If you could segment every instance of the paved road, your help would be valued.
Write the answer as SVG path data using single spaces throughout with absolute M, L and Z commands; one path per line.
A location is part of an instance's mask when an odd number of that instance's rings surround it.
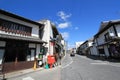
M 116 63 L 105 61 L 97 60 L 83 56 L 77 55 L 74 56 L 76 57 L 70 57 L 70 56 L 68 53 L 62 60 L 62 65 L 54 68 L 52 69 L 45 69 L 32 72 L 22 75 L 21 75 L 14 77 L 9 78 L 6 80 L 120 80 L 120 62 L 116 62 Z
M 6 79 L 9 80 L 61 80 L 61 70 L 59 69 L 62 69 L 58 66 L 59 67 L 56 67 L 52 69 L 45 69 L 32 72 L 20 75 L 8 78 Z
M 62 80 L 120 80 L 120 63 L 115 63 L 106 61 L 96 60 L 83 56 L 77 55 L 74 57 L 70 57 L 68 54 L 63 61 L 61 62 L 63 62 L 62 66 L 61 77 Z M 66 65 L 67 63 L 67 67 Z

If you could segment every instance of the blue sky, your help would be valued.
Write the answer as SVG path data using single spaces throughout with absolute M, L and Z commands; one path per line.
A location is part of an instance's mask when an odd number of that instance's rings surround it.
M 71 47 L 76 43 L 74 42 L 84 41 L 93 37 L 97 32 L 100 26 L 100 23 L 103 21 L 115 20 L 120 18 L 120 0 L 0 0 L 0 8 L 2 9 L 10 12 L 24 17 L 32 20 L 37 21 L 44 19 L 48 19 L 52 21 L 52 22 L 56 24 L 57 28 L 59 31 L 60 32 Z

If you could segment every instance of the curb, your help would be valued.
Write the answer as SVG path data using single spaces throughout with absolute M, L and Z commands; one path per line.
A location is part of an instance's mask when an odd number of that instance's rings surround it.
M 20 76 L 30 73 L 42 70 L 45 68 L 38 68 L 35 70 L 32 68 L 29 69 L 21 70 L 8 73 L 5 74 L 5 78 L 7 79 L 12 78 L 19 76 Z

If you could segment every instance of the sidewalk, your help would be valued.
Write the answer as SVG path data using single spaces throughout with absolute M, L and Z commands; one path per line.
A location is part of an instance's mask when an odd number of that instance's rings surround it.
M 12 72 L 8 73 L 5 74 L 5 78 L 7 79 L 15 77 L 29 73 L 31 73 L 37 71 L 43 70 L 45 68 L 41 67 L 43 68 L 37 68 L 35 71 L 33 68 L 22 70 Z M 0 80 L 4 78 L 3 77 L 1 74 L 0 79 Z

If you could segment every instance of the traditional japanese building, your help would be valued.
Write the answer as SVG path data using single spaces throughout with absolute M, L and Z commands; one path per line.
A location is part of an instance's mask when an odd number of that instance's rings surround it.
M 113 20 L 109 21 L 106 21 L 102 22 L 100 28 L 98 32 L 94 37 L 94 39 L 95 37 L 94 42 L 96 46 L 98 51 L 98 53 L 100 56 L 103 55 L 106 57 L 119 58 L 120 58 L 120 20 Z
M 47 43 L 42 40 L 41 39 L 41 32 L 44 26 L 43 25 L 39 23 L 25 18 L 9 12 L 2 10 L 0 10 L 0 62 L 1 68 L 2 68 L 4 72 L 9 72 L 22 69 L 31 68 L 33 67 L 33 65 L 35 58 L 37 58 L 43 43 Z
M 63 47 L 64 47 L 62 43 L 62 40 L 64 40 L 62 36 L 57 29 L 58 28 L 54 25 L 56 24 L 54 24 L 49 20 L 43 20 L 38 22 L 44 25 L 44 29 L 42 30 L 44 30 L 42 34 L 43 36 L 42 35 L 42 40 L 46 41 L 47 43 L 48 44 L 44 45 L 44 49 L 46 52 L 44 53 L 47 53 L 43 55 L 47 58 L 48 55 L 57 55 L 58 56 L 57 59 L 62 53 L 63 55 L 64 50 Z

